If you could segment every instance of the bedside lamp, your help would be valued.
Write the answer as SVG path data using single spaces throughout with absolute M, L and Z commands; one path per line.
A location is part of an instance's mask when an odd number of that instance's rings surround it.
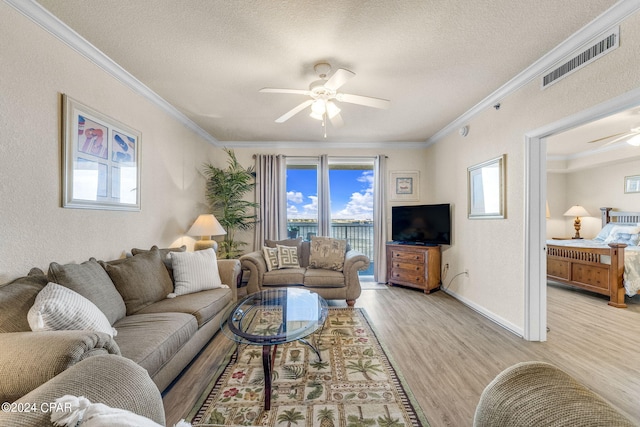
M 189 236 L 199 236 L 202 238 L 194 243 L 194 250 L 200 250 L 212 248 L 217 252 L 218 243 L 214 240 L 211 240 L 211 236 L 215 236 L 226 235 L 227 233 L 218 221 L 213 214 L 201 214 L 196 220 L 187 233 Z
M 579 205 L 573 205 L 569 210 L 564 213 L 564 216 L 570 216 L 575 217 L 574 226 L 576 233 L 573 239 L 581 239 L 579 232 L 581 225 L 581 221 L 579 217 L 590 216 L 589 212 L 583 207 Z

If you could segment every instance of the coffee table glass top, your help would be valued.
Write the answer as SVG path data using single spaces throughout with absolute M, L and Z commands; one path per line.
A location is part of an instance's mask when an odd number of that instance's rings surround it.
M 221 329 L 230 339 L 243 344 L 266 345 L 276 345 L 305 338 L 324 325 L 328 312 L 327 302 L 319 295 L 306 289 L 294 288 L 277 288 L 262 291 L 248 296 L 238 302 L 222 320 Z

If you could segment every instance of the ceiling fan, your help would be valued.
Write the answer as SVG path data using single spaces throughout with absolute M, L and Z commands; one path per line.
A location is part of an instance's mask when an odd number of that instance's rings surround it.
M 593 143 L 613 138 L 615 138 L 602 146 L 603 147 L 626 139 L 628 144 L 635 146 L 640 146 L 640 127 L 635 127 L 630 129 L 630 131 L 626 132 L 619 133 L 596 139 L 588 142 L 589 143 Z
M 263 88 L 258 91 L 265 93 L 279 93 L 304 95 L 311 97 L 275 120 L 276 123 L 282 123 L 310 106 L 312 118 L 322 121 L 325 128 L 325 138 L 326 136 L 326 123 L 327 117 L 334 126 L 341 126 L 343 121 L 340 115 L 341 110 L 334 101 L 349 103 L 382 109 L 388 109 L 391 101 L 384 99 L 344 93 L 337 91 L 356 74 L 344 68 L 337 69 L 328 79 L 327 77 L 331 69 L 330 64 L 322 62 L 315 65 L 314 69 L 320 79 L 311 83 L 308 89 Z

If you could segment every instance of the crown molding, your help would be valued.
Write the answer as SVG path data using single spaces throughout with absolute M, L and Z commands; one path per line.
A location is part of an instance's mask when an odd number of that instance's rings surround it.
M 169 103 L 145 85 L 97 48 L 76 32 L 53 15 L 34 0 L 3 0 L 9 5 L 80 54 L 88 59 L 123 84 L 144 97 L 175 119 L 213 145 L 219 146 L 220 142 Z
M 468 124 L 474 117 L 487 108 L 492 107 L 506 97 L 532 81 L 570 54 L 608 30 L 612 27 L 619 24 L 631 15 L 640 10 L 640 0 L 620 0 L 588 24 L 579 30 L 506 83 L 425 141 L 427 147 L 439 141 L 452 132 L 456 131 L 461 127 Z
M 371 149 L 375 148 L 386 149 L 412 149 L 427 148 L 425 141 L 407 142 L 381 141 L 363 142 L 351 142 L 327 141 L 322 143 L 322 148 L 351 149 Z M 220 141 L 219 145 L 229 148 L 262 148 L 266 147 L 281 148 L 318 148 L 319 141 Z

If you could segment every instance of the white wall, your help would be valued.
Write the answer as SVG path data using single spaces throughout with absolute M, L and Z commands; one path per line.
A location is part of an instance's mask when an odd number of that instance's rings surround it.
M 443 251 L 443 263 L 450 263 L 450 272 L 444 283 L 448 290 L 468 304 L 519 333 L 524 331 L 524 283 L 525 167 L 524 136 L 527 132 L 569 116 L 640 86 L 640 73 L 636 72 L 640 56 L 640 14 L 634 14 L 621 25 L 621 47 L 543 91 L 539 87 L 539 80 L 534 80 L 501 101 L 501 109 L 488 108 L 469 122 L 469 134 L 465 139 L 454 132 L 427 149 L 428 160 L 423 169 L 434 198 L 453 203 L 455 207 L 454 244 Z M 466 168 L 506 153 L 507 218 L 499 220 L 470 220 L 466 216 L 467 193 Z M 469 269 L 469 277 L 459 276 L 452 281 L 453 274 Z
M 628 161 L 591 168 L 569 173 L 564 175 L 566 186 L 563 196 L 558 202 L 562 203 L 557 212 L 552 213 L 552 221 L 562 221 L 565 226 L 565 236 L 570 236 L 574 234 L 573 219 L 561 216 L 572 204 L 582 204 L 592 216 L 581 219 L 581 228 L 580 233 L 583 238 L 594 238 L 601 229 L 600 207 L 612 207 L 616 210 L 623 211 L 640 211 L 640 193 L 633 193 L 625 194 L 624 189 L 624 177 L 640 174 L 640 160 L 633 159 Z M 559 188 L 548 184 L 549 194 L 555 194 Z M 563 175 L 561 174 L 549 174 L 553 175 Z
M 0 3 L 0 282 L 25 274 L 34 266 L 47 270 L 50 262 L 82 262 L 92 256 L 101 259 L 115 259 L 133 247 L 149 247 L 153 244 L 192 243 L 192 239 L 182 237 L 199 213 L 206 211 L 204 196 L 204 180 L 197 171 L 204 161 L 224 161 L 219 149 L 206 142 L 145 99 L 133 92 L 6 4 Z M 127 212 L 69 209 L 61 209 L 61 97 L 63 93 L 142 132 L 141 145 L 141 212 Z

